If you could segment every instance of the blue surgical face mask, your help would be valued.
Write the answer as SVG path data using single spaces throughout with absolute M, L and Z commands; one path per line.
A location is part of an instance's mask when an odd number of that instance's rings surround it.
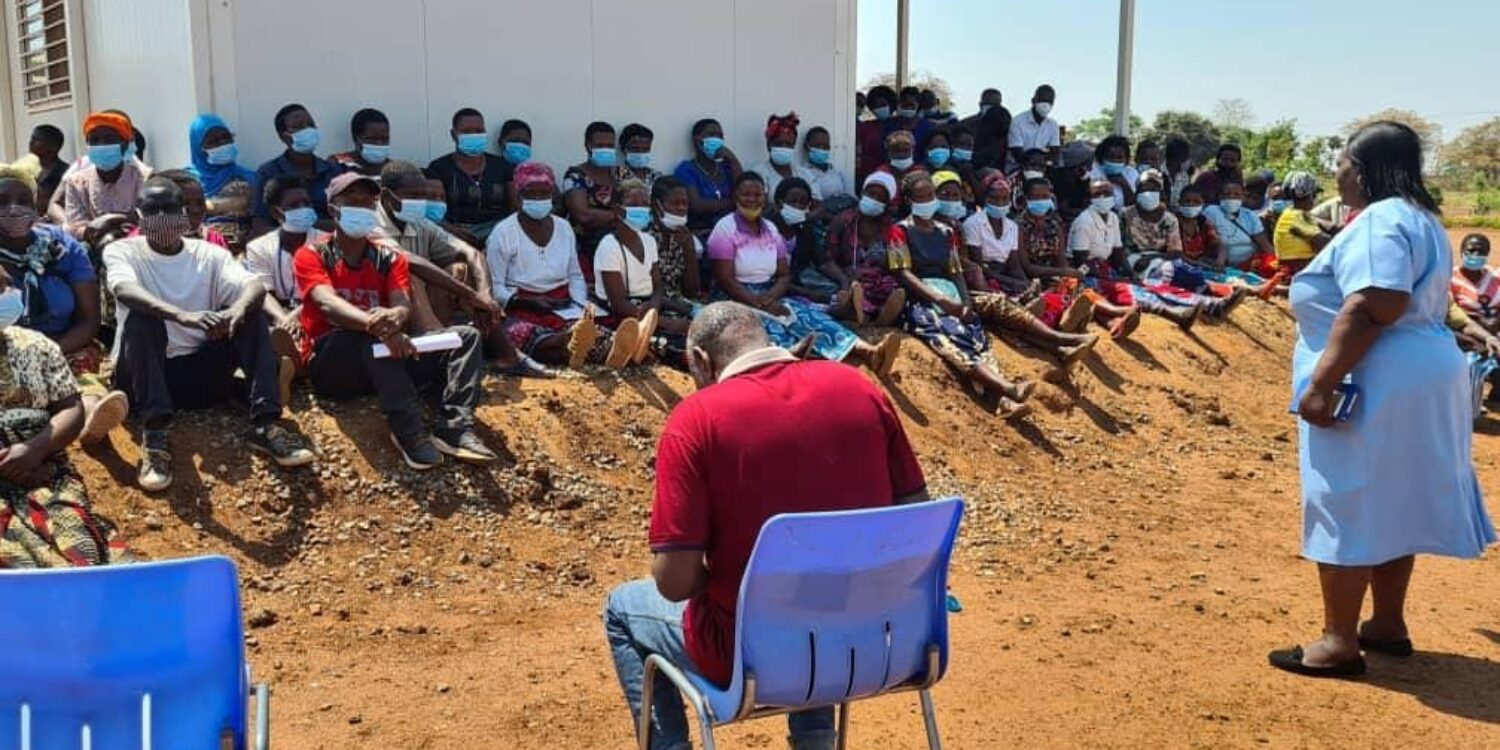
M 457 135 L 456 140 L 456 147 L 458 152 L 467 156 L 474 156 L 484 153 L 487 143 L 487 135 L 483 133 L 462 133 Z
M 961 200 L 939 200 L 940 210 L 942 214 L 951 218 L 963 218 L 967 213 L 967 209 Z
M 300 207 L 284 211 L 284 217 L 280 229 L 290 234 L 304 234 L 311 230 L 318 218 L 316 211 L 310 207 Z
M 998 205 L 986 203 L 985 208 L 985 212 L 987 216 L 993 219 L 1000 219 L 1008 217 L 1011 211 L 1011 207 L 1009 204 L 1003 205 Z
M 650 207 L 646 206 L 626 206 L 624 213 L 624 222 L 636 231 L 644 231 L 650 224 L 652 216 Z
M 447 203 L 440 201 L 428 201 L 426 208 L 426 219 L 435 223 L 443 221 L 446 217 L 447 209 Z
M 906 108 L 902 108 L 897 111 L 898 116 L 905 119 L 913 119 L 917 117 L 919 113 L 919 109 Z
M 1107 214 L 1113 210 L 1115 203 L 1113 196 L 1094 197 L 1090 202 L 1091 208 L 1097 213 L 1101 215 Z
M 1488 256 L 1482 255 L 1466 254 L 1462 254 L 1462 265 L 1464 269 L 1471 270 L 1481 270 L 1486 268 Z
M 876 119 L 882 121 L 888 119 L 891 115 L 891 106 L 880 106 L 872 109 L 872 113 Z
M 791 164 L 795 155 L 795 150 L 790 147 L 777 146 L 769 148 L 769 158 L 772 164 L 778 166 L 787 166 Z
M 518 165 L 532 159 L 533 150 L 530 144 L 517 141 L 509 141 L 504 144 L 504 159 L 514 165 Z M 484 148 L 481 140 L 480 150 Z
M 702 151 L 704 155 L 712 159 L 716 157 L 725 144 L 724 138 L 715 136 L 710 136 L 702 138 Z
M 205 156 L 209 164 L 217 166 L 222 166 L 234 164 L 237 159 L 238 153 L 237 143 L 232 142 L 214 148 L 205 150 Z
M 1184 205 L 1179 207 L 1179 212 L 1184 218 L 1195 219 L 1201 215 L 1204 207 L 1200 205 Z
M 290 134 L 291 148 L 294 152 L 301 154 L 310 154 L 316 149 L 320 141 L 320 132 L 314 127 L 306 127 Z
M 1161 193 L 1156 191 L 1139 192 L 1136 197 L 1138 206 L 1143 210 L 1148 212 L 1157 210 L 1161 204 Z
M 409 223 L 418 221 L 426 218 L 426 213 L 427 201 L 420 199 L 400 199 L 400 206 L 395 215 L 396 218 Z
M 912 215 L 924 219 L 930 219 L 936 214 L 941 204 L 935 199 L 924 202 L 912 203 L 911 208 Z
M 364 161 L 371 164 L 382 164 L 389 160 L 390 156 L 390 146 L 377 144 L 361 144 L 360 149 L 360 154 Z
M 807 217 L 807 211 L 788 204 L 781 207 L 780 214 L 784 222 L 790 226 L 798 226 L 805 222 Z
M 824 149 L 812 148 L 808 150 L 808 161 L 812 164 L 820 167 L 829 165 L 831 160 L 831 153 L 829 149 Z
M 1220 206 L 1225 213 L 1236 214 L 1241 210 L 1243 203 L 1242 199 L 1224 199 L 1220 201 Z
M 90 163 L 102 171 L 110 171 L 121 166 L 124 159 L 124 151 L 121 144 L 105 144 L 101 145 L 89 145 L 88 152 Z
M 610 168 L 616 166 L 618 158 L 615 148 L 594 148 L 590 150 L 590 161 L 594 166 L 602 168 Z
M 1102 163 L 1102 170 L 1105 175 L 1110 177 L 1122 175 L 1127 165 L 1123 162 L 1118 162 L 1106 161 Z
M 952 160 L 959 163 L 967 163 L 972 161 L 974 153 L 972 149 L 961 148 L 955 147 L 952 151 Z
M 537 200 L 527 199 L 523 199 L 522 204 L 522 211 L 531 218 L 539 220 L 544 218 L 551 214 L 553 209 L 553 202 L 549 199 L 541 199 Z
M 1027 200 L 1027 209 L 1029 213 L 1035 216 L 1042 216 L 1053 210 L 1053 204 L 1051 199 L 1042 199 L 1038 200 Z
M 12 287 L 0 294 L 0 330 L 6 329 L 20 321 L 26 311 L 26 307 L 22 292 L 19 288 Z
M 124 159 L 132 159 L 137 157 L 138 153 L 138 147 L 134 140 L 132 140 L 126 144 L 124 155 Z
M 952 154 L 951 148 L 937 147 L 928 150 L 927 155 L 928 163 L 934 167 L 941 167 L 947 164 Z
M 890 162 L 892 167 L 903 171 L 911 168 L 914 163 L 914 159 L 911 157 L 904 157 L 902 158 L 892 158 Z
M 651 152 L 627 152 L 625 155 L 626 164 L 633 169 L 645 169 L 650 167 L 652 159 Z
M 872 217 L 879 216 L 885 213 L 886 209 L 886 204 L 869 196 L 862 196 L 859 203 L 859 210 L 862 215 Z
M 337 223 L 341 231 L 350 237 L 359 238 L 366 237 L 376 230 L 378 223 L 377 215 L 374 210 L 351 206 L 343 206 L 338 209 Z
M 1279 199 L 1271 201 L 1271 210 L 1278 213 L 1286 211 L 1291 205 L 1290 201 L 1282 199 Z

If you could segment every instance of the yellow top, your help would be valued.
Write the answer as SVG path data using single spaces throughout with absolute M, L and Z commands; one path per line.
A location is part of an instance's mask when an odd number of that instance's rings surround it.
M 1278 260 L 1309 260 L 1317 254 L 1310 241 L 1321 233 L 1321 228 L 1311 217 L 1308 212 L 1292 207 L 1282 212 L 1274 230 L 1274 246 Z

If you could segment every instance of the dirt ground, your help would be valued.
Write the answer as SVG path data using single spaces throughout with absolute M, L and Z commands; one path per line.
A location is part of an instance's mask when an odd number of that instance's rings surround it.
M 1293 322 L 1284 305 L 1250 300 L 1227 322 L 1183 334 L 1160 320 L 1147 320 L 1134 343 L 1102 344 L 1068 389 L 1042 385 L 1037 415 L 1014 427 L 982 411 L 922 347 L 911 341 L 888 384 L 937 493 L 965 495 L 969 504 L 951 583 L 966 609 L 952 618 L 952 670 L 934 694 L 948 748 L 1257 747 L 1500 748 L 1500 550 L 1477 562 L 1422 559 L 1413 585 L 1411 623 L 1420 654 L 1405 662 L 1372 657 L 1369 678 L 1359 682 L 1313 682 L 1270 670 L 1264 654 L 1315 635 L 1321 618 L 1314 567 L 1298 558 L 1300 524 L 1294 423 L 1286 412 Z M 298 419 L 325 456 L 312 472 L 280 472 L 238 446 L 232 414 L 194 414 L 176 433 L 178 484 L 162 499 L 130 490 L 137 450 L 124 431 L 78 459 L 100 508 L 148 558 L 223 552 L 240 564 L 254 670 L 274 685 L 274 744 L 297 749 L 632 748 L 631 729 L 605 648 L 599 609 L 612 585 L 647 574 L 646 528 L 654 441 L 667 410 L 692 389 L 685 377 L 661 368 L 553 382 L 490 380 L 481 418 L 506 458 L 496 469 L 448 468 L 424 477 L 400 468 L 371 404 L 325 405 L 297 396 Z M 899 696 L 856 705 L 850 747 L 925 748 L 915 697 Z M 1478 428 L 1474 457 L 1494 515 L 1500 515 L 1500 421 L 1485 419 Z M 771 719 L 725 730 L 721 748 L 783 748 L 784 724 Z M 1035 350 L 1001 345 L 1004 370 L 1036 377 L 1051 364 Z

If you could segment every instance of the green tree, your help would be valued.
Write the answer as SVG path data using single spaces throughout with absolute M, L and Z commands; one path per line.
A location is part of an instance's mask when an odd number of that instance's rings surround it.
M 1100 110 L 1099 116 L 1085 119 L 1067 130 L 1070 139 L 1076 139 L 1096 142 L 1114 133 L 1115 110 L 1111 106 Z M 1130 133 L 1139 136 L 1144 128 L 1144 120 L 1133 112 L 1130 116 Z
M 1481 182 L 1486 186 L 1500 182 L 1500 116 L 1486 122 L 1466 129 L 1443 150 L 1444 163 L 1460 177 Z
M 1165 146 L 1166 142 L 1174 138 L 1181 138 L 1190 144 L 1190 159 L 1196 164 L 1202 164 L 1211 160 L 1223 139 L 1219 128 L 1205 116 L 1191 111 L 1165 110 L 1157 113 L 1153 120 L 1151 127 L 1141 134 L 1143 138 L 1150 137 Z

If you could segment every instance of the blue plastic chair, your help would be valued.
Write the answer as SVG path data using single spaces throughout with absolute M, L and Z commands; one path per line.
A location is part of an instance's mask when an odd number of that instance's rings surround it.
M 946 672 L 948 645 L 946 597 L 947 569 L 964 506 L 959 498 L 859 511 L 778 515 L 763 526 L 745 574 L 738 599 L 734 669 L 730 686 L 721 689 L 700 676 L 655 654 L 646 660 L 638 739 L 642 750 L 649 750 L 652 699 L 657 672 L 673 682 L 697 714 L 705 747 L 714 750 L 713 728 L 745 720 L 828 706 L 838 706 L 838 748 L 845 748 L 850 702 L 900 691 L 919 690 L 930 750 L 941 748 L 930 690 Z
M 0 750 L 245 750 L 250 676 L 246 662 L 237 573 L 232 561 L 223 557 L 206 557 L 166 562 L 78 569 L 0 572 L 0 726 Z M 256 687 L 255 749 L 269 748 L 269 690 L 264 684 Z

